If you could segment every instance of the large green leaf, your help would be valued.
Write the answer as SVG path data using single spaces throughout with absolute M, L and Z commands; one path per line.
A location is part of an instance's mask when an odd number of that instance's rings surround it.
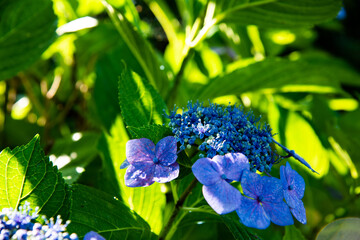
M 52 1 L 44 0 L 30 1 L 32 0 L 14 0 L 10 1 L 6 0 L 1 0 L 0 3 L 0 80 L 12 77 L 18 72 L 29 66 L 37 60 L 43 52 L 53 41 L 56 35 L 55 33 L 57 20 L 53 12 L 52 5 Z
M 319 233 L 316 239 L 317 240 L 330 240 L 343 239 L 354 240 L 359 238 L 360 234 L 360 228 L 359 230 L 360 222 L 360 218 L 345 218 L 343 219 L 339 219 L 325 226 Z
M 151 85 L 138 75 L 133 73 L 125 67 L 119 80 L 119 102 L 121 110 L 121 113 L 127 125 L 135 127 L 140 127 L 154 123 L 157 124 L 162 124 L 164 121 L 164 110 L 167 108 L 165 103 L 161 97 L 155 89 Z
M 163 138 L 167 136 L 173 135 L 172 134 L 172 132 L 170 128 L 160 125 L 148 125 L 150 126 L 140 127 L 139 128 L 133 127 L 128 127 L 130 133 L 133 137 L 134 138 L 138 139 L 141 138 L 147 138 L 154 142 L 155 144 Z
M 126 171 L 120 168 L 121 163 L 125 160 L 126 156 L 125 155 L 126 143 L 129 139 L 122 119 L 118 117 L 112 127 L 109 134 L 105 134 L 105 138 L 100 139 L 99 148 L 103 156 L 104 165 L 107 169 L 108 174 L 113 171 L 118 184 L 120 188 L 120 196 L 125 204 L 131 209 L 133 210 L 149 223 L 153 232 L 159 233 L 163 225 L 163 213 L 166 201 L 165 194 L 162 190 L 161 184 L 155 183 L 148 187 L 131 188 L 126 186 L 124 180 L 124 176 Z
M 95 189 L 81 185 L 74 185 L 72 188 L 72 202 L 70 213 L 71 224 L 67 227 L 70 232 L 75 232 L 82 238 L 88 231 L 96 231 L 108 240 L 127 239 L 156 239 L 156 236 L 152 233 L 148 224 L 138 215 L 130 210 L 125 204 L 118 200 L 114 199 L 113 196 Z
M 18 147 L 12 150 L 7 148 L 2 151 L 0 155 L 0 208 L 10 207 L 15 209 L 26 201 L 30 202 L 32 206 L 40 206 L 39 212 L 49 217 L 57 215 L 61 215 L 64 220 L 68 217 L 68 209 L 66 208 L 70 202 L 70 192 L 61 175 L 58 171 L 44 154 L 40 144 L 40 139 L 37 134 L 27 145 Z
M 305 240 L 305 238 L 302 234 L 299 229 L 298 229 L 293 225 L 288 225 L 290 226 L 285 226 L 285 234 L 283 238 L 283 240 Z
M 263 61 L 252 64 L 244 68 L 241 68 L 212 80 L 192 97 L 198 99 L 204 100 L 215 97 L 234 94 L 238 95 L 245 92 L 256 91 L 279 92 L 305 92 L 328 93 L 341 92 L 341 83 L 360 86 L 360 75 L 343 63 L 333 59 L 326 60 L 322 57 L 312 57 L 314 58 L 302 59 L 293 61 L 282 59 L 267 59 Z
M 219 13 L 216 18 L 225 22 L 230 22 L 245 25 L 257 25 L 263 27 L 285 28 L 294 27 L 308 27 L 331 19 L 335 17 L 339 11 L 341 6 L 341 0 L 315 0 L 317 1 L 309 0 L 261 0 L 239 1 L 235 1 L 217 0 L 216 3 Z
M 167 79 L 164 71 L 160 69 L 160 65 L 155 53 L 152 47 L 141 34 L 134 29 L 134 27 L 126 18 L 122 13 L 118 12 L 109 4 L 104 0 L 102 1 L 108 11 L 109 15 L 122 38 L 129 48 L 132 53 L 140 64 L 145 73 L 147 79 L 159 92 L 163 93 L 167 89 L 168 85 Z

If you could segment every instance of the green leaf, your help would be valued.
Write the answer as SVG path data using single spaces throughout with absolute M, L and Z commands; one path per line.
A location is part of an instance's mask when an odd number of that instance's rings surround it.
M 360 76 L 348 66 L 334 59 L 331 60 L 327 59 L 314 57 L 307 59 L 300 59 L 296 61 L 292 61 L 283 59 L 267 59 L 263 61 L 252 64 L 244 68 L 238 69 L 211 80 L 209 84 L 200 89 L 192 98 L 204 100 L 216 97 L 235 94 L 238 95 L 245 92 L 258 91 L 265 91 L 269 93 L 280 92 L 304 92 L 327 93 L 341 93 L 341 83 L 344 83 L 359 86 L 360 80 Z
M 346 218 L 342 219 L 339 219 L 325 226 L 319 233 L 316 239 L 317 240 L 330 240 L 343 239 L 354 240 L 359 238 L 360 232 L 360 218 Z
M 310 123 L 304 118 L 299 114 L 295 112 L 289 112 L 286 124 L 286 130 L 285 134 L 286 140 L 286 144 L 287 148 L 292 149 L 299 155 L 305 159 L 319 175 L 314 174 L 315 177 L 321 177 L 327 174 L 329 169 L 329 160 L 327 152 L 317 134 Z M 295 159 L 291 161 L 300 165 Z M 301 136 L 306 136 L 306 140 Z
M 98 155 L 97 145 L 100 137 L 99 133 L 91 132 L 78 132 L 66 137 L 57 139 L 52 147 L 50 151 L 50 157 L 57 157 L 53 162 L 58 168 L 66 182 L 66 183 L 71 184 L 76 181 L 80 174 L 77 170 L 78 166 L 84 168 Z M 70 162 L 62 162 L 62 159 L 66 159 Z
M 27 145 L 18 147 L 12 150 L 8 148 L 4 149 L 0 155 L 0 209 L 9 207 L 16 209 L 26 201 L 30 202 L 32 206 L 39 206 L 40 213 L 49 217 L 57 215 L 61 215 L 63 219 L 67 219 L 68 215 L 68 210 L 67 208 L 70 203 L 69 189 L 62 176 L 49 160 L 44 154 L 40 144 L 40 139 L 37 134 Z
M 164 121 L 164 110 L 167 109 L 166 105 L 164 101 L 155 89 L 147 82 L 138 75 L 132 72 L 125 67 L 123 71 L 119 80 L 119 102 L 121 110 L 122 115 L 125 121 L 128 126 L 139 127 L 151 124 L 162 124 Z
M 224 215 L 219 215 L 219 216 L 231 232 L 236 240 L 255 239 L 260 239 L 258 236 L 253 233 L 247 228 L 242 224 L 240 223 L 239 218 L 235 212 L 232 212 L 232 213 Z
M 129 139 L 122 119 L 118 117 L 112 127 L 109 134 L 105 134 L 105 138 L 100 140 L 99 149 L 102 153 L 104 165 L 107 169 L 107 174 L 114 174 L 115 177 L 120 188 L 120 195 L 124 203 L 138 214 L 149 223 L 153 232 L 158 234 L 163 226 L 163 213 L 166 202 L 165 194 L 162 190 L 162 184 L 155 183 L 148 187 L 131 188 L 126 186 L 124 180 L 124 176 L 126 171 L 120 168 L 121 163 L 125 160 L 126 156 L 125 155 L 126 143 Z
M 156 239 L 156 237 L 151 231 L 149 226 L 140 216 L 133 212 L 123 203 L 113 197 L 113 196 L 95 189 L 81 185 L 74 185 L 72 188 L 72 200 L 73 204 L 71 205 L 70 216 L 71 223 L 67 229 L 70 232 L 76 232 L 82 238 L 88 231 L 96 231 L 108 240 L 115 239 Z
M 299 230 L 293 225 L 288 225 L 290 226 L 285 226 L 285 234 L 283 238 L 283 240 L 306 240 L 305 238 Z
M 336 16 L 340 9 L 342 2 L 338 0 L 319 0 L 315 1 L 309 0 L 261 0 L 239 1 L 233 1 L 217 0 L 216 5 L 217 9 L 220 13 L 215 17 L 220 21 L 234 23 L 241 25 L 256 25 L 262 27 L 280 28 L 303 27 L 310 27 L 316 24 L 324 22 L 336 17 Z
M 52 1 L 44 0 L 33 1 L 29 0 L 14 0 L 10 1 L 4 0 L 0 0 L 0 59 L 1 63 L 0 68 L 0 80 L 10 78 L 20 71 L 26 68 L 36 61 L 54 40 L 56 35 L 55 31 L 57 26 L 57 20 L 53 12 Z
M 164 137 L 172 135 L 172 133 L 171 129 L 165 126 L 159 125 L 148 125 L 150 126 L 138 127 L 128 127 L 128 129 L 132 137 L 136 139 L 143 138 L 148 138 L 156 144 L 159 141 Z
M 109 4 L 104 0 L 102 1 L 107 10 L 110 17 L 121 36 L 137 60 L 140 64 L 145 73 L 147 79 L 150 83 L 153 86 L 161 93 L 165 92 L 168 86 L 167 79 L 164 72 L 160 69 L 160 65 L 155 53 L 151 45 L 146 41 L 142 35 L 135 30 L 133 26 L 126 18 L 123 14 L 118 12 Z

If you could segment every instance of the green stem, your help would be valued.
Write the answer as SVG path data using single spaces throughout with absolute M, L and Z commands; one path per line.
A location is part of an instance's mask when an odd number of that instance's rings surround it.
M 159 240 L 165 240 L 169 233 L 172 229 L 173 227 L 177 225 L 178 224 L 174 224 L 175 221 L 186 199 L 189 195 L 194 187 L 196 186 L 197 182 L 198 182 L 196 178 L 194 178 L 194 179 L 185 190 L 175 205 L 174 209 L 167 223 L 162 230 L 159 236 Z

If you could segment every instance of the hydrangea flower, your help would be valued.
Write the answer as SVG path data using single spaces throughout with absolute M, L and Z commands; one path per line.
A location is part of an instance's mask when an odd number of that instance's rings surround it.
M 50 221 L 43 217 L 45 224 L 43 225 L 34 220 L 39 216 L 36 213 L 38 209 L 37 207 L 33 213 L 31 213 L 30 203 L 26 201 L 24 205 L 19 207 L 19 210 L 14 210 L 10 208 L 4 208 L 0 214 L 0 239 L 29 239 L 31 240 L 56 239 L 60 240 L 65 239 L 78 240 L 76 233 L 70 234 L 66 232 L 66 228 L 69 223 L 68 220 L 64 225 L 59 215 L 55 222 L 51 217 Z
M 241 222 L 246 226 L 261 229 L 265 229 L 270 225 L 270 221 L 278 225 L 282 226 L 294 224 L 289 208 L 283 200 L 283 191 L 281 182 L 278 178 L 264 176 L 262 177 L 255 173 L 245 170 L 241 180 L 241 184 L 244 194 L 248 197 L 243 197 L 240 206 L 237 210 Z
M 192 170 L 194 175 L 203 185 L 202 189 L 204 198 L 217 214 L 225 214 L 233 211 L 237 209 L 242 198 L 240 191 L 231 185 L 230 182 L 235 181 L 240 181 L 243 170 L 249 170 L 249 161 L 242 153 L 229 153 L 223 156 L 217 155 L 213 159 L 205 158 L 198 159 L 193 165 Z
M 126 171 L 125 178 L 125 184 L 129 187 L 137 187 L 148 186 L 156 182 L 163 183 L 168 182 L 178 177 L 179 173 L 179 165 L 176 161 L 177 157 L 177 144 L 176 139 L 171 135 L 160 140 L 156 145 L 150 140 L 145 138 L 129 140 L 126 145 L 126 155 L 129 166 Z
M 104 240 L 106 239 L 97 233 L 93 231 L 91 231 L 89 232 L 85 235 L 83 240 Z
M 198 147 L 199 150 L 205 152 L 207 157 L 211 158 L 217 155 L 223 155 L 227 153 L 232 153 L 241 152 L 247 157 L 250 163 L 250 167 L 251 171 L 270 171 L 272 165 L 278 161 L 278 155 L 274 153 L 270 145 L 273 139 L 269 125 L 263 125 L 259 124 L 260 118 L 255 118 L 251 112 L 245 113 L 242 108 L 235 106 L 230 106 L 224 107 L 216 104 L 212 104 L 208 107 L 204 107 L 202 103 L 197 102 L 194 104 L 190 101 L 187 106 L 188 110 L 183 110 L 182 114 L 177 114 L 175 109 L 167 116 L 170 120 L 169 126 L 174 134 L 177 140 L 181 145 L 180 149 L 182 150 L 195 144 L 196 139 L 200 139 L 201 143 Z
M 303 198 L 305 189 L 305 184 L 304 180 L 296 171 L 292 169 L 289 163 L 287 162 L 285 167 L 283 166 L 280 167 L 280 177 L 282 184 L 284 197 L 293 215 L 297 220 L 303 224 L 306 224 L 306 214 L 303 202 L 300 200 Z

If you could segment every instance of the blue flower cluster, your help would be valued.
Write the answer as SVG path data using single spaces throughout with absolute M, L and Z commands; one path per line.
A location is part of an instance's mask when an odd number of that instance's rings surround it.
M 47 239 L 56 240 L 63 240 L 67 239 L 74 240 L 78 240 L 78 236 L 74 233 L 70 234 L 66 232 L 66 228 L 70 222 L 69 220 L 64 224 L 62 224 L 62 219 L 58 215 L 55 222 L 53 218 L 47 220 L 45 216 L 42 217 L 45 223 L 44 226 L 35 220 L 40 216 L 37 214 L 38 208 L 37 206 L 33 212 L 30 207 L 30 203 L 26 201 L 24 205 L 19 207 L 19 210 L 15 210 L 11 208 L 4 208 L 0 213 L 0 240 L 7 240 L 11 239 L 24 240 L 43 240 Z M 103 240 L 105 239 L 95 232 L 90 232 L 84 236 L 84 240 Z
M 211 158 L 217 155 L 223 155 L 227 153 L 242 153 L 249 159 L 251 171 L 270 171 L 272 165 L 277 162 L 278 156 L 272 149 L 270 145 L 273 142 L 270 125 L 261 125 L 259 122 L 260 118 L 255 118 L 252 112 L 245 113 L 242 108 L 235 106 L 230 106 L 225 107 L 216 104 L 212 104 L 208 107 L 204 107 L 202 103 L 197 102 L 193 104 L 190 100 L 187 106 L 188 110 L 183 110 L 182 114 L 177 114 L 177 107 L 167 116 L 170 120 L 169 126 L 172 130 L 177 140 L 181 144 L 180 151 L 197 144 L 199 150 L 205 152 L 207 157 Z
M 294 222 L 291 214 L 300 222 L 306 224 L 306 215 L 304 206 L 301 200 L 304 195 L 305 185 L 303 178 L 287 164 L 286 167 L 281 166 L 281 179 L 260 175 L 249 171 L 249 161 L 242 153 L 228 153 L 223 156 L 217 155 L 213 158 L 202 158 L 198 160 L 193 164 L 192 169 L 194 175 L 203 185 L 202 191 L 205 199 L 212 208 L 219 214 L 225 214 L 236 210 L 241 222 L 246 226 L 261 229 L 267 228 L 271 222 L 281 226 L 292 225 Z M 233 181 L 240 181 L 243 192 L 243 195 L 233 186 L 229 184 Z M 286 203 L 283 200 L 285 197 Z

